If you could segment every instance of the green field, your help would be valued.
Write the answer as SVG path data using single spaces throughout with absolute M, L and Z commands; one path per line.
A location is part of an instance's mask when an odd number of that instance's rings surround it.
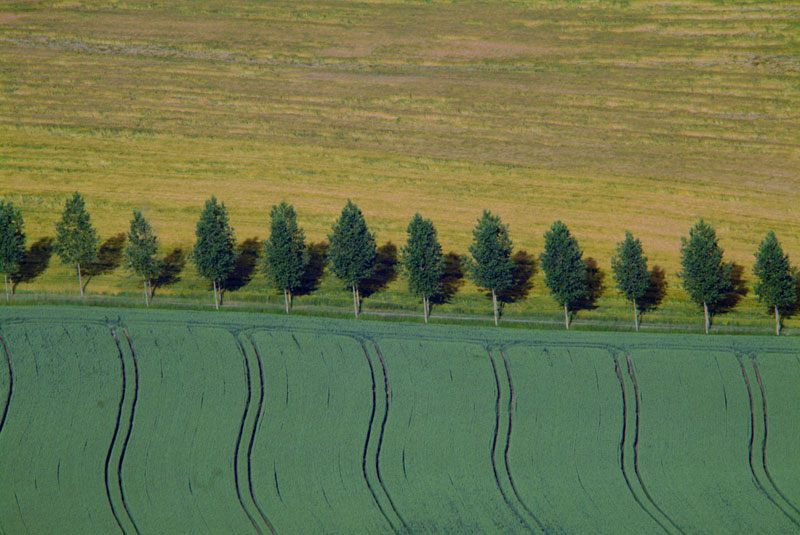
M 208 2 L 103 2 L 9 1 L 0 7 L 0 195 L 23 209 L 31 243 L 54 235 L 53 227 L 68 193 L 81 190 L 104 241 L 126 231 L 132 209 L 143 209 L 162 239 L 162 254 L 192 247 L 194 226 L 204 201 L 214 193 L 227 204 L 239 240 L 266 237 L 269 206 L 284 199 L 293 202 L 310 241 L 322 241 L 348 197 L 362 208 L 380 243 L 402 244 L 409 217 L 417 210 L 437 224 L 445 251 L 465 252 L 480 210 L 490 208 L 508 223 L 515 246 L 537 255 L 543 247 L 543 232 L 557 218 L 564 220 L 607 276 L 597 309 L 580 313 L 582 318 L 614 322 L 631 316 L 610 279 L 609 256 L 627 228 L 642 239 L 646 255 L 667 272 L 668 299 L 645 320 L 653 324 L 699 324 L 699 309 L 689 303 L 677 277 L 680 239 L 700 216 L 714 224 L 728 255 L 749 275 L 755 249 L 766 232 L 773 228 L 795 262 L 800 262 L 800 229 L 796 208 L 800 200 L 800 83 L 800 14 L 791 2 L 719 1 L 404 1 Z M 41 276 L 18 287 L 21 297 L 77 291 L 72 270 L 53 258 Z M 539 272 L 529 299 L 506 307 L 507 316 L 558 322 L 559 309 L 548 296 Z M 770 319 L 750 291 L 732 312 L 717 319 L 722 324 L 770 329 Z M 89 293 L 137 295 L 137 281 L 119 268 L 91 279 Z M 189 262 L 177 283 L 159 289 L 160 297 L 200 297 L 210 293 Z M 467 282 L 440 314 L 488 313 L 488 302 Z M 366 308 L 414 308 L 402 278 L 366 301 Z M 346 307 L 348 295 L 328 276 L 317 293 L 298 299 L 298 304 Z M 263 301 L 269 291 L 260 274 L 228 297 L 228 301 Z
M 662 534 L 800 534 L 800 439 L 796 425 L 800 403 L 800 346 L 794 338 L 551 332 L 394 324 L 233 313 L 226 314 L 63 307 L 18 307 L 0 310 L 0 534 L 47 533 L 477 534 Z

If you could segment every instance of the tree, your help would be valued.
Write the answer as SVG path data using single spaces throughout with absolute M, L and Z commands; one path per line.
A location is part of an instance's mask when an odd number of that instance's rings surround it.
M 499 217 L 492 215 L 490 211 L 484 210 L 476 226 L 473 230 L 473 242 L 468 248 L 473 260 L 469 262 L 469 272 L 476 285 L 491 291 L 492 296 L 495 326 L 498 326 L 498 311 L 497 292 L 509 288 L 513 283 L 513 276 L 515 265 L 511 257 L 512 249 L 512 242 L 509 237 L 507 225 L 503 225 Z
M 8 280 L 10 275 L 17 273 L 24 256 L 26 236 L 23 229 L 24 223 L 20 210 L 14 208 L 13 204 L 0 201 L 0 270 L 3 272 L 7 302 L 10 302 L 10 296 Z
M 791 310 L 797 302 L 798 298 L 797 291 L 798 273 L 792 270 L 788 256 L 784 252 L 773 231 L 769 231 L 761 243 L 758 250 L 755 254 L 756 260 L 753 269 L 754 274 L 757 279 L 754 289 L 760 300 L 774 311 L 776 326 L 776 335 L 780 335 L 781 325 L 781 312 Z
M 149 307 L 149 300 L 152 293 L 151 278 L 161 272 L 164 263 L 156 256 L 158 245 L 158 240 L 154 234 L 151 226 L 144 217 L 141 211 L 134 210 L 127 241 L 123 252 L 125 259 L 126 267 L 141 277 L 143 281 L 146 306 Z
M 283 290 L 285 301 L 285 310 L 288 315 L 292 301 L 292 293 L 301 286 L 302 279 L 305 267 L 308 261 L 308 253 L 306 249 L 303 230 L 297 226 L 296 214 L 292 206 L 285 202 L 273 206 L 270 215 L 270 238 L 264 242 L 261 270 L 270 278 L 277 289 Z
M 430 297 L 439 293 L 442 287 L 441 280 L 443 273 L 443 258 L 442 249 L 437 238 L 437 233 L 432 221 L 423 218 L 418 212 L 413 217 L 407 228 L 408 237 L 406 246 L 402 247 L 402 261 L 409 278 L 409 288 L 414 295 L 422 298 L 425 324 L 427 323 L 430 312 Z
M 360 299 L 359 292 L 359 283 L 373 274 L 376 264 L 377 254 L 375 237 L 368 229 L 362 213 L 349 199 L 335 223 L 329 236 L 329 247 L 327 253 L 329 261 L 335 275 L 352 288 L 354 303 L 355 316 L 358 320 Z
M 84 297 L 84 289 L 82 281 L 81 265 L 85 265 L 96 260 L 100 239 L 91 223 L 89 214 L 86 210 L 83 196 L 76 191 L 71 198 L 67 200 L 62 215 L 62 219 L 56 223 L 56 237 L 55 250 L 65 264 L 74 265 L 77 270 L 80 291 L 80 295 Z
M 681 255 L 682 270 L 680 274 L 683 281 L 683 287 L 689 294 L 692 300 L 703 306 L 705 317 L 705 333 L 709 334 L 710 320 L 709 307 L 722 300 L 731 287 L 732 264 L 723 262 L 723 251 L 719 246 L 715 230 L 701 219 L 690 231 L 689 239 L 682 238 Z
M 637 301 L 644 296 L 648 288 L 650 280 L 650 274 L 647 269 L 647 259 L 643 254 L 642 247 L 639 239 L 635 239 L 631 233 L 626 230 L 626 236 L 624 241 L 618 243 L 616 247 L 616 256 L 611 257 L 611 264 L 618 290 L 633 304 L 636 331 L 639 331 L 639 319 Z
M 196 228 L 197 241 L 193 250 L 193 260 L 201 276 L 211 281 L 214 289 L 215 309 L 219 309 L 220 283 L 226 279 L 234 269 L 237 257 L 235 246 L 234 232 L 229 223 L 227 212 L 224 203 L 218 203 L 216 197 L 212 196 L 206 203 Z
M 540 262 L 545 275 L 545 282 L 557 302 L 564 308 L 566 329 L 570 328 L 570 321 L 569 312 L 572 305 L 588 296 L 587 277 L 587 270 L 586 265 L 582 258 L 582 253 L 575 238 L 570 233 L 566 225 L 560 221 L 556 221 L 544 235 L 545 243 L 545 251 L 540 256 Z

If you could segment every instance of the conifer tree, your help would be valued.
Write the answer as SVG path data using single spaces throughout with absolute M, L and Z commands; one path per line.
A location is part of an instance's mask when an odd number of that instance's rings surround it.
M 639 331 L 639 317 L 637 303 L 645 294 L 649 285 L 650 276 L 647 267 L 647 259 L 643 254 L 642 247 L 639 239 L 635 239 L 631 233 L 626 230 L 626 236 L 624 241 L 618 243 L 616 249 L 616 256 L 611 257 L 611 264 L 618 290 L 633 304 L 636 331 Z
M 688 292 L 692 300 L 703 306 L 705 318 L 705 333 L 709 334 L 710 320 L 710 307 L 723 299 L 732 286 L 731 279 L 732 265 L 723 261 L 723 251 L 719 246 L 715 230 L 701 219 L 690 231 L 689 239 L 682 238 L 681 255 L 682 270 L 680 275 L 683 280 L 684 289 Z
M 375 239 L 373 235 L 368 229 L 362 213 L 355 204 L 348 200 L 339 217 L 335 223 L 329 236 L 329 247 L 327 253 L 332 270 L 337 277 L 351 287 L 353 295 L 355 316 L 358 320 L 360 304 L 359 284 L 373 274 L 377 259 L 377 252 Z
M 414 295 L 422 298 L 424 320 L 427 324 L 430 311 L 430 297 L 441 291 L 442 286 L 440 280 L 443 274 L 443 259 L 442 248 L 438 241 L 436 229 L 431 221 L 423 218 L 418 212 L 413 217 L 407 229 L 408 238 L 406 246 L 402 250 L 402 259 L 409 281 L 409 288 Z
M 141 277 L 142 277 L 146 306 L 149 307 L 149 302 L 152 292 L 151 279 L 162 270 L 163 263 L 156 255 L 159 242 L 153 232 L 151 225 L 146 220 L 141 211 L 135 210 L 131 221 L 126 244 L 123 252 L 127 269 L 128 268 Z
M 234 269 L 237 257 L 235 246 L 234 232 L 229 223 L 227 212 L 224 203 L 218 203 L 216 197 L 212 196 L 206 203 L 196 228 L 197 241 L 193 250 L 193 260 L 201 276 L 211 281 L 214 289 L 215 309 L 219 310 L 220 290 L 220 285 L 230 274 Z
M 776 335 L 780 335 L 781 325 L 781 312 L 790 310 L 796 305 L 798 298 L 797 291 L 798 273 L 792 270 L 788 256 L 784 252 L 773 231 L 769 231 L 761 243 L 758 250 L 755 254 L 756 260 L 753 269 L 754 274 L 757 279 L 753 288 L 761 301 L 774 311 L 776 326 Z
M 17 273 L 24 256 L 26 237 L 24 231 L 24 222 L 20 210 L 14 208 L 13 204 L 0 201 L 0 269 L 3 273 L 7 302 L 10 302 L 10 295 L 8 280 L 11 275 Z
M 100 239 L 91 223 L 89 214 L 86 210 L 84 197 L 76 191 L 71 198 L 66 201 L 61 220 L 56 223 L 56 237 L 55 250 L 64 263 L 75 266 L 77 271 L 80 291 L 80 295 L 84 296 L 81 267 L 96 260 Z
M 571 235 L 566 225 L 560 221 L 556 221 L 544 235 L 545 243 L 545 251 L 540 256 L 541 265 L 545 275 L 545 282 L 554 298 L 564 309 L 566 330 L 570 327 L 569 310 L 574 304 L 587 296 L 588 292 L 586 265 L 582 258 L 582 253 L 575 238 Z
M 513 283 L 514 262 L 511 257 L 512 251 L 512 242 L 509 237 L 507 225 L 502 224 L 499 216 L 492 215 L 490 211 L 484 210 L 476 226 L 473 230 L 473 242 L 468 248 L 473 260 L 469 263 L 469 272 L 476 285 L 491 291 L 493 306 L 495 327 L 497 326 L 499 316 L 497 296 L 497 292 L 509 288 Z
M 297 225 L 296 214 L 291 205 L 284 201 L 277 205 L 273 206 L 270 215 L 270 235 L 264 245 L 261 269 L 270 278 L 276 289 L 284 291 L 285 311 L 289 313 L 292 302 L 292 295 L 295 290 L 300 287 L 305 267 L 308 261 L 308 253 L 306 249 L 303 230 Z

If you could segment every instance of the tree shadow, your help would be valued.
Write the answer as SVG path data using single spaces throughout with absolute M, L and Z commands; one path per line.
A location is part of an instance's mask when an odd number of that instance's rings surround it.
M 49 237 L 45 237 L 38 240 L 30 246 L 28 250 L 23 253 L 23 257 L 18 271 L 10 276 L 12 284 L 12 294 L 14 293 L 19 283 L 29 283 L 33 281 L 47 269 L 51 257 L 53 253 L 53 238 Z
M 360 283 L 359 288 L 359 292 L 362 298 L 367 298 L 376 293 L 386 288 L 397 277 L 398 251 L 397 247 L 391 242 L 387 243 L 377 248 L 376 255 L 377 259 L 375 268 L 372 275 Z
M 237 247 L 237 256 L 233 271 L 220 285 L 222 293 L 229 291 L 235 291 L 240 289 L 248 284 L 252 280 L 262 244 L 258 238 L 250 238 L 240 243 Z
M 82 268 L 82 273 L 85 277 L 84 287 L 84 291 L 95 276 L 111 273 L 122 264 L 124 244 L 126 240 L 126 236 L 123 232 L 107 239 L 98 249 L 97 259 Z
M 725 314 L 732 311 L 737 305 L 749 292 L 744 277 L 745 267 L 735 262 L 731 262 L 731 285 L 729 290 L 720 301 L 710 306 L 709 308 L 712 315 Z
M 586 267 L 586 276 L 585 280 L 587 292 L 585 296 L 574 303 L 570 308 L 573 313 L 582 310 L 593 310 L 598 308 L 597 301 L 602 294 L 605 288 L 604 282 L 605 280 L 605 273 L 599 266 L 596 260 L 591 257 L 587 257 L 583 260 Z
M 435 305 L 449 303 L 460 288 L 464 283 L 465 272 L 461 257 L 453 251 L 443 256 L 443 272 L 440 280 L 441 286 L 441 291 L 436 295 L 430 297 L 430 304 Z
M 497 292 L 498 301 L 501 303 L 501 310 L 504 305 L 517 302 L 526 299 L 533 287 L 533 278 L 538 269 L 538 265 L 535 256 L 529 254 L 524 250 L 518 250 L 512 257 L 514 264 L 514 269 L 512 275 L 512 286 L 507 289 Z
M 303 296 L 308 295 L 316 291 L 319 287 L 327 263 L 326 259 L 326 255 L 329 244 L 324 241 L 320 242 L 307 244 L 308 260 L 301 278 L 299 287 L 293 293 L 294 296 Z
M 162 259 L 162 269 L 156 276 L 151 279 L 151 297 L 153 297 L 158 288 L 173 285 L 181 280 L 180 274 L 185 266 L 187 255 L 185 251 L 180 248 L 175 248 Z
M 666 272 L 659 265 L 654 265 L 650 271 L 650 278 L 648 286 L 643 297 L 637 302 L 637 306 L 641 314 L 656 310 L 661 304 L 666 295 L 668 284 L 666 278 Z

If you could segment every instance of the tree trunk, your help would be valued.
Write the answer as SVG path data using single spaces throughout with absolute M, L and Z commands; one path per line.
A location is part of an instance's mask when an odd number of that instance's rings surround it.
M 290 311 L 293 307 L 293 295 L 291 289 L 288 289 L 288 297 L 289 309 Z
M 705 320 L 705 334 L 709 334 L 710 321 L 709 318 L 709 311 L 707 303 L 704 300 L 703 304 L 704 308 Z
M 493 308 L 494 316 L 494 323 L 497 328 L 498 325 L 498 309 L 497 302 L 496 293 L 495 289 L 492 289 Z
M 639 330 L 639 326 L 638 311 L 636 301 L 637 300 L 633 299 L 633 304 L 635 323 L 635 329 L 637 333 Z
M 6 273 L 4 273 L 4 279 L 7 302 L 10 303 L 10 297 L 8 285 L 8 277 Z
M 780 314 L 777 304 L 774 308 L 775 312 L 776 326 L 776 335 L 780 335 L 781 324 L 780 323 Z
M 143 282 L 145 298 L 146 305 L 149 309 L 149 304 L 148 285 L 148 280 L 144 278 Z
M 80 293 L 81 297 L 85 296 L 84 295 L 84 288 L 82 284 L 82 280 L 80 264 L 78 262 L 77 265 L 77 269 L 79 281 Z
M 215 306 L 216 310 L 219 310 L 219 304 L 217 288 L 217 281 L 213 280 L 215 281 L 212 281 L 214 290 L 214 294 Z
M 565 325 L 567 330 L 569 330 L 570 326 L 569 317 L 568 304 L 564 302 L 565 321 Z
M 148 278 L 147 282 L 148 288 L 148 293 L 151 300 L 153 297 L 153 291 L 151 278 Z
M 427 297 L 423 295 L 424 318 L 424 321 L 427 325 L 428 321 L 429 313 L 429 308 L 428 299 Z
M 355 318 L 358 319 L 359 313 L 358 301 L 357 294 L 356 286 L 355 283 L 352 287 L 353 292 L 354 306 Z
M 285 309 L 285 313 L 288 314 L 289 314 L 289 302 L 288 291 L 285 287 L 284 289 Z

